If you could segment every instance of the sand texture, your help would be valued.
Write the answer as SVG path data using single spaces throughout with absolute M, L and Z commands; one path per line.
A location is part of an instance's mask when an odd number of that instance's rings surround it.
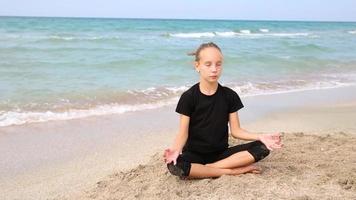
M 257 164 L 264 169 L 261 175 L 247 174 L 236 176 L 224 176 L 214 179 L 190 180 L 182 180 L 169 174 L 164 164 L 160 153 L 155 154 L 148 163 L 127 171 L 117 172 L 98 182 L 89 190 L 84 193 L 81 199 L 301 199 L 356 199 L 356 137 L 353 133 L 336 132 L 332 134 L 306 133 L 301 132 L 297 133 L 283 133 L 284 149 L 273 152 L 265 159 Z M 230 143 L 238 143 L 232 139 Z

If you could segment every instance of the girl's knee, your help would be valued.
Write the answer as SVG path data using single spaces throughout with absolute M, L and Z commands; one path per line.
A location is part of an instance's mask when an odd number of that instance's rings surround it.
M 254 157 L 255 161 L 256 162 L 257 162 L 263 159 L 269 155 L 270 154 L 270 150 L 260 141 L 255 141 L 255 145 L 247 151 Z
M 176 165 L 175 165 L 172 163 L 167 164 L 167 167 L 170 173 L 173 175 L 177 176 L 182 179 L 188 177 L 190 173 L 191 165 L 191 163 L 178 159 Z
M 270 150 L 266 147 L 266 145 L 261 142 L 260 149 L 262 157 L 261 159 L 265 158 L 266 157 L 270 154 Z

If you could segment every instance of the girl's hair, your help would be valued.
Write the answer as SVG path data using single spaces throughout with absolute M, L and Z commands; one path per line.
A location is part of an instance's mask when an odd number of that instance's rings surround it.
M 216 44 L 212 42 L 207 42 L 209 43 L 202 43 L 195 52 L 188 53 L 188 55 L 193 56 L 195 56 L 195 61 L 197 61 L 197 63 L 200 59 L 200 52 L 204 49 L 210 47 L 211 47 L 215 48 L 221 52 L 221 49 Z

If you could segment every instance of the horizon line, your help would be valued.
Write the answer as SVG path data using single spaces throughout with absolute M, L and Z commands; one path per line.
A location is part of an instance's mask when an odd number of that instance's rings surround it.
M 222 21 L 268 21 L 289 22 L 331 22 L 338 23 L 336 22 L 345 23 L 355 23 L 356 21 L 340 21 L 320 20 L 311 20 L 291 19 L 287 19 L 289 20 L 283 19 L 234 19 L 214 18 L 163 18 L 154 18 L 156 17 L 150 18 L 129 17 L 102 17 L 74 16 L 38 16 L 18 15 L 0 15 L 0 17 L 10 17 L 27 18 L 25 17 L 32 18 L 63 18 L 84 19 L 118 19 L 139 20 L 193 20 L 201 20 Z

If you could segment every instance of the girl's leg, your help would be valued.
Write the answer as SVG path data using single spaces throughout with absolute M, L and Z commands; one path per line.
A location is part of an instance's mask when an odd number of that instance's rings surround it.
M 243 152 L 238 152 L 226 158 L 213 163 L 207 164 L 206 165 L 210 167 L 224 169 L 231 169 L 244 166 L 249 165 L 255 162 L 255 160 L 253 156 L 247 151 L 241 151 Z
M 172 174 L 180 177 L 199 178 L 218 177 L 222 175 L 236 175 L 245 173 L 250 172 L 259 173 L 260 169 L 257 167 L 251 164 L 258 161 L 264 157 L 268 155 L 269 151 L 261 142 L 253 142 L 245 144 L 236 146 L 229 148 L 216 158 L 217 161 L 209 164 L 204 165 L 199 163 L 204 163 L 203 158 L 190 152 L 185 152 L 177 158 L 177 165 L 169 164 L 169 169 Z
M 211 167 L 225 169 L 230 169 L 243 166 L 249 165 L 262 159 L 268 155 L 269 155 L 269 151 L 265 145 L 262 142 L 258 141 L 253 141 L 255 142 L 245 143 L 247 144 L 238 145 L 229 148 L 219 156 L 216 162 L 207 165 Z
M 191 166 L 190 172 L 188 177 L 191 178 L 204 178 L 219 177 L 223 175 L 231 174 L 233 170 L 229 169 L 221 169 L 217 168 L 209 167 L 205 165 L 196 163 L 192 163 Z
M 199 178 L 218 177 L 224 175 L 237 175 L 250 172 L 256 173 L 260 173 L 261 169 L 251 164 L 257 161 L 268 155 L 269 151 L 262 143 L 257 141 L 232 147 L 223 152 L 222 154 L 217 157 L 218 161 L 209 164 L 201 165 L 203 164 L 192 163 L 189 174 L 189 178 Z
M 190 172 L 188 177 L 191 178 L 206 178 L 219 177 L 223 175 L 237 175 L 245 173 L 252 172 L 258 173 L 259 171 L 258 167 L 251 165 L 237 168 L 231 169 L 222 169 L 218 168 L 210 167 L 209 166 L 195 163 L 192 163 L 191 166 Z

